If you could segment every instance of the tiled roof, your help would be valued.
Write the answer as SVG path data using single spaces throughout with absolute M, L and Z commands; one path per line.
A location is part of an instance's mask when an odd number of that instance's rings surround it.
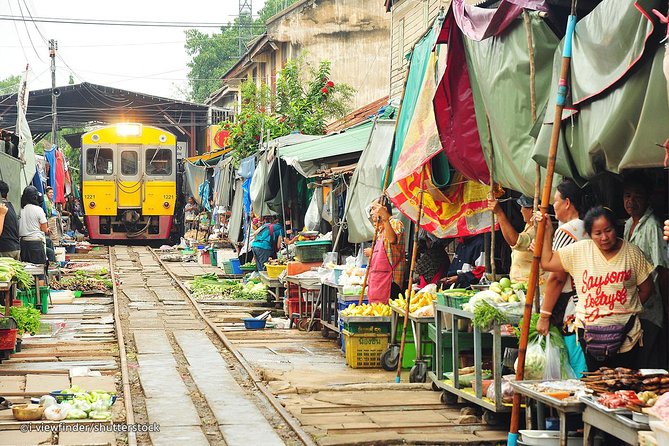
M 360 108 L 340 119 L 329 124 L 326 128 L 326 134 L 337 132 L 365 121 L 371 116 L 375 115 L 382 107 L 388 104 L 389 96 L 385 96 Z

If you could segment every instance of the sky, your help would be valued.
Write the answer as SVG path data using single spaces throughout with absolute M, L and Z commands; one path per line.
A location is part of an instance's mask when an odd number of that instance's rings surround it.
M 3 61 L 0 65 L 0 79 L 22 74 L 27 63 L 30 67 L 29 90 L 51 88 L 50 61 L 47 40 L 56 39 L 58 46 L 56 65 L 56 85 L 67 85 L 71 73 L 76 83 L 87 82 L 143 93 L 184 100 L 183 92 L 187 87 L 188 63 L 191 59 L 184 50 L 186 28 L 113 26 L 46 23 L 0 20 L 0 51 Z M 184 2 L 172 0 L 116 0 L 110 1 L 88 0 L 0 0 L 0 16 L 39 17 L 76 19 L 204 23 L 229 23 L 238 14 L 239 0 L 189 0 Z M 254 16 L 266 0 L 252 0 Z M 220 31 L 215 28 L 200 28 L 202 32 L 211 33 Z

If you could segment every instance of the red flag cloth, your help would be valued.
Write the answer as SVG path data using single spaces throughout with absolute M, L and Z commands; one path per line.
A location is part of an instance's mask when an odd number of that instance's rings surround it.
M 477 125 L 472 88 L 470 81 L 461 32 L 456 23 L 453 13 L 449 11 L 437 43 L 447 43 L 448 52 L 446 70 L 437 88 L 434 98 L 433 103 L 437 126 L 442 144 L 450 165 L 469 179 L 489 184 L 490 174 L 482 149 Z
M 65 204 L 64 191 L 65 174 L 64 163 L 64 157 L 62 152 L 60 149 L 56 149 L 55 158 L 56 156 L 56 164 L 55 168 L 56 176 L 56 184 L 54 188 L 55 195 L 54 196 L 56 203 Z

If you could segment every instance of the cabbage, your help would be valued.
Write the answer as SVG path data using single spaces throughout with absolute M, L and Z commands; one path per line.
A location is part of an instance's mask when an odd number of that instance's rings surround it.
M 49 395 L 45 395 L 41 397 L 39 401 L 39 405 L 44 407 L 47 408 L 53 405 L 56 405 L 57 403 L 56 399 L 53 396 Z
M 111 406 L 111 400 L 99 400 L 92 403 L 91 408 L 92 411 L 108 411 Z
M 44 410 L 44 415 L 47 420 L 54 421 L 60 421 L 66 418 L 69 411 L 68 407 L 64 407 L 64 406 L 60 404 L 56 404 L 48 407 Z
M 109 411 L 91 411 L 88 416 L 92 419 L 97 420 L 110 420 L 112 417 L 112 413 Z
M 88 416 L 85 411 L 75 408 L 73 408 L 68 411 L 66 418 L 69 419 L 84 419 L 88 417 Z
M 76 400 L 73 404 L 73 408 L 81 410 L 85 412 L 90 412 L 92 409 L 91 405 L 88 401 L 82 400 Z

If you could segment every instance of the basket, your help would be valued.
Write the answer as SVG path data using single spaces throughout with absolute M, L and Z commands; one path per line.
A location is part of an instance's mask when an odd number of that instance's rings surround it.
M 321 240 L 317 241 L 307 241 L 295 243 L 295 251 L 296 257 L 301 262 L 322 262 L 324 254 L 330 251 L 330 249 L 332 242 L 329 240 Z
M 250 272 L 256 271 L 257 269 L 255 265 L 241 265 L 240 267 L 241 271 Z
M 278 278 L 281 273 L 287 268 L 287 265 L 273 265 L 266 263 L 265 265 L 268 277 L 271 278 Z
M 228 275 L 232 275 L 233 273 L 233 268 L 232 263 L 228 260 L 224 260 L 221 264 L 219 261 L 219 267 L 221 267 L 224 271 L 224 273 Z
M 388 334 L 364 333 L 354 334 L 344 329 L 343 332 L 345 339 L 346 362 L 352 368 L 380 368 L 380 354 L 387 348 L 388 342 Z
M 449 290 L 437 293 L 437 304 L 447 306 L 452 308 L 461 309 L 464 304 L 468 303 L 472 296 L 464 293 L 465 289 L 460 292 L 460 290 Z

